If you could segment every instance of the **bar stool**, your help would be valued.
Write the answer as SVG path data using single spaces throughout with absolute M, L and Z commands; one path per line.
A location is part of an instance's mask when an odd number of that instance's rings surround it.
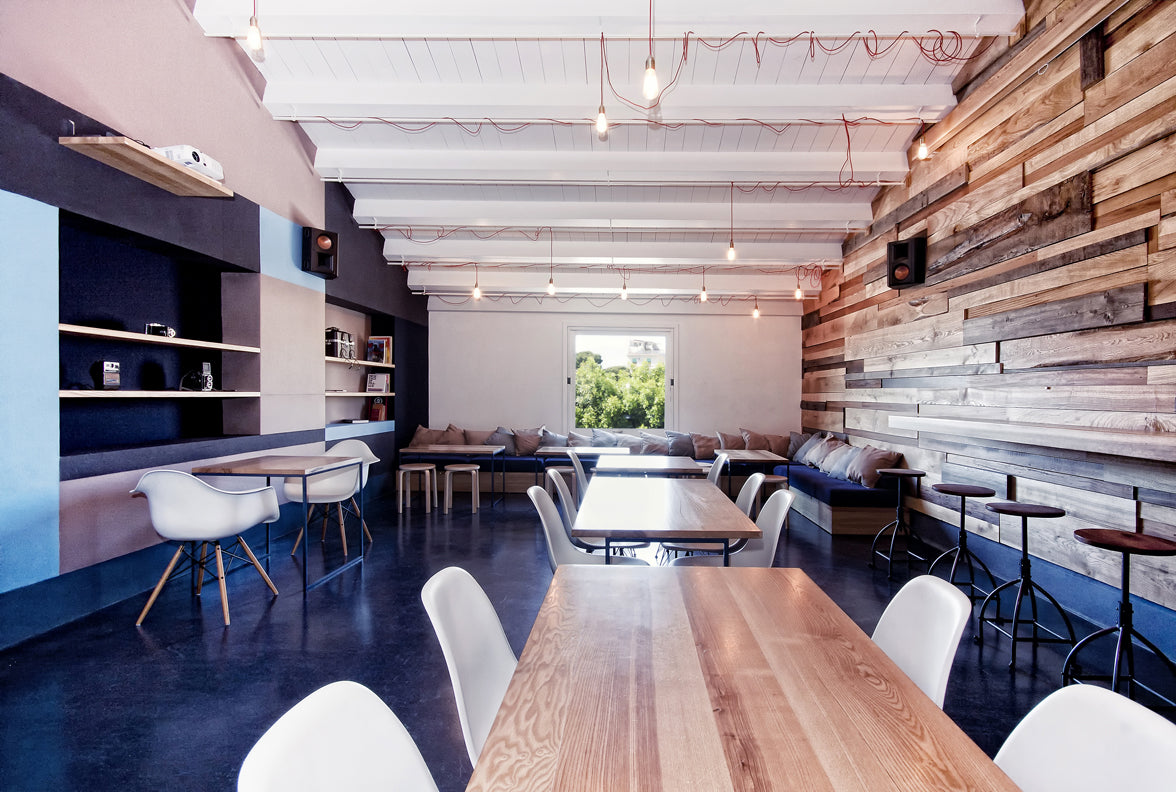
M 1176 556 L 1176 542 L 1160 537 L 1109 529 L 1079 529 L 1074 532 L 1075 539 L 1083 543 L 1100 549 L 1122 553 L 1122 579 L 1118 623 L 1090 634 L 1077 643 L 1069 653 L 1064 663 L 1062 672 L 1063 686 L 1076 682 L 1107 681 L 1111 683 L 1111 690 L 1117 692 L 1121 681 L 1127 682 L 1127 694 L 1130 698 L 1136 685 L 1172 706 L 1176 706 L 1172 700 L 1136 680 L 1134 670 L 1133 639 L 1145 646 L 1166 664 L 1175 675 L 1176 665 L 1149 640 L 1139 633 L 1133 626 L 1133 610 L 1130 601 L 1130 558 L 1132 554 L 1151 556 Z M 1116 647 L 1111 674 L 1082 674 L 1077 658 L 1078 654 L 1096 639 L 1111 634 L 1117 634 Z M 1126 657 L 1126 674 L 1121 671 L 1123 657 Z
M 453 474 L 469 473 L 471 477 L 471 501 L 472 513 L 477 513 L 480 502 L 479 465 L 470 463 L 445 464 L 445 496 L 443 508 L 443 513 L 447 515 L 452 505 L 452 498 Z
M 906 534 L 906 562 L 909 568 L 910 560 L 927 561 L 924 557 L 911 552 L 910 543 L 916 538 L 903 516 L 903 482 L 907 479 L 917 480 L 927 475 L 924 471 L 912 469 L 884 468 L 877 470 L 878 474 L 892 476 L 897 479 L 897 492 L 896 519 L 877 532 L 871 545 L 869 567 L 875 568 L 875 558 L 880 557 L 887 561 L 887 578 L 891 580 L 895 551 L 895 542 L 900 534 Z M 889 544 L 889 550 L 886 554 L 877 548 L 887 531 L 893 529 Z
M 438 503 L 436 472 L 436 466 L 432 463 L 404 463 L 399 466 L 397 484 L 398 513 L 402 513 L 406 501 L 411 509 L 411 486 L 413 474 L 420 474 L 426 512 L 431 512 L 431 507 Z M 432 484 L 432 501 L 429 496 L 430 480 Z
M 960 497 L 960 511 L 959 532 L 957 545 L 937 557 L 928 570 L 929 574 L 934 574 L 935 567 L 950 556 L 953 558 L 947 581 L 954 585 L 967 587 L 967 594 L 972 603 L 991 592 L 996 586 L 995 579 L 983 561 L 972 553 L 967 546 L 968 534 L 965 528 L 966 502 L 967 497 L 992 497 L 996 492 L 990 488 L 963 484 L 947 483 L 932 484 L 932 489 L 941 493 Z M 979 565 L 990 582 L 990 588 L 986 591 L 977 587 L 974 582 L 975 574 L 974 563 Z M 967 581 L 956 581 L 957 571 L 962 571 L 966 564 Z
M 1065 516 L 1065 510 L 1045 505 L 1009 502 L 986 503 L 987 509 L 996 513 L 1021 517 L 1022 553 L 1020 565 L 1020 577 L 1002 584 L 993 589 L 983 601 L 978 617 L 976 643 L 983 645 L 983 625 L 988 622 L 999 632 L 1010 638 L 1012 643 L 1009 670 L 1014 671 L 1018 642 L 1027 641 L 1035 645 L 1041 643 L 1075 643 L 1075 634 L 1068 616 L 1054 597 L 1032 579 L 1030 558 L 1028 550 L 1028 518 L 1055 518 Z M 1056 632 L 1042 625 L 1038 619 L 1037 592 L 1041 593 L 1060 614 L 1070 636 L 1068 640 Z M 1000 592 L 1015 585 L 1017 590 L 1012 620 L 1000 617 Z M 1023 620 L 1020 615 L 1023 601 L 1026 595 L 1030 601 L 1032 618 Z M 984 615 L 989 605 L 994 599 L 997 603 L 997 615 L 989 617 Z M 1023 624 L 1032 625 L 1032 635 L 1019 636 L 1019 627 Z M 1011 625 L 1011 632 L 1002 628 L 1004 624 Z

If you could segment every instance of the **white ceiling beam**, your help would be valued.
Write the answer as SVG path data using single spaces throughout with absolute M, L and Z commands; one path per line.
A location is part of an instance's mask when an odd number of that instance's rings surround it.
M 737 273 L 708 271 L 705 278 L 708 296 L 764 294 L 777 296 L 791 295 L 796 287 L 796 276 L 790 273 L 768 274 L 753 272 Z M 625 280 L 631 295 L 698 295 L 703 281 L 701 273 L 631 273 Z M 458 294 L 470 293 L 475 282 L 474 267 L 452 268 L 411 268 L 408 273 L 408 285 L 412 290 Z M 547 272 L 526 272 L 479 269 L 476 274 L 479 286 L 485 294 L 545 294 L 548 279 Z M 558 273 L 556 279 L 557 296 L 575 294 L 619 294 L 623 276 L 618 272 Z M 820 289 L 806 278 L 802 284 L 807 295 L 815 295 Z
M 806 264 L 825 262 L 840 262 L 842 253 L 840 243 L 768 242 L 736 242 L 737 258 L 733 264 L 726 261 L 726 243 L 626 241 L 556 241 L 551 248 L 545 236 L 538 241 L 494 239 L 490 240 L 446 239 L 424 244 L 412 242 L 393 232 L 386 232 L 383 254 L 389 262 L 470 262 L 546 266 L 550 260 L 558 267 L 585 265 L 651 266 L 680 263 L 737 267 Z
M 319 148 L 314 163 L 323 179 L 379 179 L 468 182 L 477 180 L 542 182 L 609 181 L 697 184 L 707 182 L 768 183 L 836 180 L 849 177 L 845 152 L 641 152 L 586 151 L 564 152 L 540 151 L 467 151 Z M 856 179 L 864 182 L 902 180 L 908 172 L 906 152 L 853 152 L 852 163 Z
M 573 120 L 594 118 L 599 102 L 599 86 L 581 84 L 428 84 L 334 81 L 303 82 L 278 80 L 267 83 L 263 104 L 276 118 L 290 120 L 385 118 L 408 122 L 441 118 L 472 119 L 490 118 L 497 121 L 547 119 Z M 663 122 L 672 123 L 672 119 L 702 119 L 710 121 L 753 119 L 782 122 L 798 119 L 837 120 L 844 113 L 847 118 L 874 117 L 887 121 L 917 119 L 935 121 L 957 104 L 950 84 L 918 84 L 680 85 L 663 94 L 660 107 Z M 604 105 L 623 118 L 635 115 L 606 92 Z
M 593 3 L 552 5 L 548 0 L 519 0 L 489 5 L 482 0 L 449 0 L 426 7 L 375 0 L 337 0 L 329 4 L 316 0 L 266 0 L 259 9 L 259 20 L 265 35 L 303 37 L 508 37 L 594 37 L 603 32 L 610 36 L 645 37 L 649 22 L 645 7 L 630 0 L 597 0 Z M 1012 32 L 1024 13 L 1021 0 L 911 0 L 881 3 L 876 0 L 827 0 L 799 11 L 796 4 L 757 0 L 739 4 L 738 12 L 709 0 L 678 0 L 666 9 L 655 8 L 655 33 L 666 37 L 689 30 L 706 37 L 727 37 L 741 30 L 781 35 L 813 30 L 824 36 L 847 35 L 870 30 L 889 36 L 907 31 L 952 30 L 974 35 L 1000 35 Z M 193 12 L 209 36 L 243 37 L 251 7 L 240 0 L 198 0 Z
M 419 201 L 399 199 L 360 198 L 355 201 L 352 215 L 362 224 L 450 226 L 456 225 L 584 228 L 643 228 L 729 229 L 731 207 L 726 203 L 567 201 Z M 870 203 L 813 203 L 761 203 L 737 205 L 738 226 L 759 229 L 786 229 L 798 227 L 842 227 L 846 224 L 868 225 L 872 219 Z

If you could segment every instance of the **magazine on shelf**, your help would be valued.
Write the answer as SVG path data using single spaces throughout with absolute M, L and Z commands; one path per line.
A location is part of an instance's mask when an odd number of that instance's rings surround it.
M 390 392 L 390 375 L 387 373 L 370 373 L 367 375 L 366 392 L 371 393 L 386 393 Z

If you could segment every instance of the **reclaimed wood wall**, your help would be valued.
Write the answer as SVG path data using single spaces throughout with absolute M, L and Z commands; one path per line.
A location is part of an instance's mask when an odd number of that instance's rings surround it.
M 1065 0 L 1028 0 L 1023 29 L 1015 41 L 1000 41 L 962 75 L 958 107 L 925 135 L 934 155 L 913 163 L 908 182 L 878 195 L 872 227 L 846 242 L 843 271 L 828 275 L 820 298 L 806 303 L 802 413 L 805 429 L 841 432 L 852 442 L 901 451 L 908 466 L 929 472 L 910 507 L 951 524 L 958 524 L 958 499 L 938 495 L 929 485 L 946 480 L 990 486 L 1003 498 L 1062 506 L 1066 518 L 1031 522 L 1031 554 L 1117 586 L 1121 557 L 1077 543 L 1071 533 L 1080 527 L 1109 527 L 1176 537 L 1176 2 Z M 886 285 L 886 243 L 923 235 L 928 240 L 926 283 L 898 291 Z M 1135 558 L 1132 593 L 1176 609 L 1172 559 Z M 968 503 L 968 528 L 985 537 L 1019 549 L 1019 522 L 987 512 L 982 502 Z

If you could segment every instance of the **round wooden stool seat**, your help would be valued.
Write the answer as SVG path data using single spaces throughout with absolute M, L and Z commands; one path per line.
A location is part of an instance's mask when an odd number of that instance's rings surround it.
M 988 624 L 1012 641 L 1009 671 L 1015 671 L 1018 642 L 1043 643 L 1067 643 L 1073 646 L 1077 639 L 1070 619 L 1058 601 L 1038 583 L 1032 579 L 1029 549 L 1028 518 L 1058 518 L 1066 515 L 1065 509 L 1039 504 L 1012 502 L 987 503 L 985 508 L 998 514 L 1021 517 L 1021 550 L 1020 577 L 997 586 L 985 599 L 978 615 L 976 643 L 983 644 L 983 625 Z M 1068 638 L 1039 621 L 1036 594 L 1041 594 L 1060 616 L 1067 632 Z M 1016 591 L 1012 618 L 1001 617 L 1000 591 L 1014 587 Z M 1030 601 L 1031 618 L 1021 618 L 1022 604 L 1027 597 Z M 991 602 L 996 602 L 996 615 L 985 616 Z M 1030 628 L 1026 635 L 1019 632 L 1021 625 Z
M 469 474 L 471 478 L 471 513 L 477 513 L 480 502 L 480 487 L 479 474 L 481 469 L 480 465 L 472 463 L 452 463 L 444 466 L 445 476 L 445 492 L 442 510 L 447 515 L 453 504 L 453 474 Z
M 966 497 L 991 497 L 995 495 L 995 491 L 990 488 L 972 485 L 949 483 L 940 483 L 932 485 L 932 489 L 947 495 Z
M 471 472 L 476 470 L 480 470 L 480 466 L 472 463 L 457 463 L 453 464 L 444 465 L 444 471 L 459 472 Z
M 986 504 L 987 509 L 997 513 L 1026 518 L 1030 517 L 1037 518 L 1055 518 L 1065 516 L 1065 510 L 1060 508 L 1045 505 L 1014 502 L 998 502 Z
M 912 551 L 912 541 L 919 541 L 908 522 L 904 520 L 902 512 L 903 498 L 903 479 L 916 480 L 927 475 L 925 471 L 906 468 L 881 468 L 877 470 L 878 476 L 892 476 L 898 480 L 896 490 L 896 518 L 878 531 L 874 536 L 870 551 L 868 566 L 875 569 L 875 558 L 883 558 L 887 563 L 887 578 L 892 579 L 893 564 L 895 560 L 895 543 L 900 534 L 906 536 L 905 549 L 905 560 L 909 567 L 912 560 L 927 562 L 927 558 Z M 877 547 L 889 530 L 891 534 L 887 553 Z
M 414 463 L 403 463 L 398 467 L 397 476 L 397 497 L 398 513 L 402 513 L 406 501 L 411 509 L 411 494 L 410 489 L 412 474 L 421 474 L 426 512 L 430 512 L 433 505 L 439 505 L 437 493 L 437 473 L 435 463 L 416 462 Z M 431 480 L 433 492 L 430 500 L 430 482 Z
M 1169 556 L 1176 555 L 1176 542 L 1162 537 L 1112 529 L 1079 529 L 1074 531 L 1075 538 L 1082 543 L 1105 550 L 1130 554 L 1153 556 Z
M 951 565 L 947 580 L 954 585 L 965 587 L 965 592 L 972 603 L 986 597 L 997 585 L 994 577 L 982 559 L 975 555 L 968 547 L 968 534 L 966 528 L 966 500 L 970 497 L 993 497 L 996 491 L 987 487 L 947 482 L 932 484 L 932 489 L 943 494 L 960 498 L 960 513 L 957 545 L 942 553 L 930 566 L 928 574 L 933 574 L 937 565 L 951 557 Z M 977 565 L 988 577 L 989 585 L 986 590 L 975 585 Z M 964 572 L 967 576 L 965 580 L 962 576 Z
M 1093 547 L 1122 554 L 1121 596 L 1117 623 L 1094 632 L 1075 644 L 1063 664 L 1062 677 L 1063 685 L 1075 682 L 1108 682 L 1112 691 L 1119 692 L 1120 682 L 1127 682 L 1126 695 L 1133 698 L 1137 689 L 1142 689 L 1172 707 L 1176 703 L 1169 697 L 1136 679 L 1133 644 L 1137 642 L 1147 648 L 1166 665 L 1171 675 L 1176 678 L 1176 665 L 1153 643 L 1133 627 L 1133 607 L 1130 601 L 1130 555 L 1161 556 L 1176 556 L 1176 541 L 1152 535 L 1111 529 L 1079 529 L 1074 531 L 1074 536 L 1078 541 Z M 1115 636 L 1113 660 L 1110 674 L 1085 671 L 1078 662 L 1079 654 L 1097 640 L 1106 636 Z
M 435 465 L 432 463 L 404 463 L 399 466 L 399 470 L 409 472 L 416 472 L 430 470 L 435 470 Z

